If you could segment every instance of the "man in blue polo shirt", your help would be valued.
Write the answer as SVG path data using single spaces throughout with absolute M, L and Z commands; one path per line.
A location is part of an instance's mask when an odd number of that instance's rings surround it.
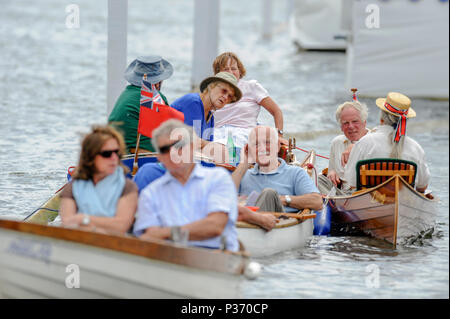
M 252 129 L 249 135 L 249 140 L 248 145 L 241 153 L 241 161 L 237 168 L 233 173 L 233 179 L 236 186 L 239 186 L 239 194 L 247 196 L 253 192 L 256 192 L 260 194 L 256 202 L 255 206 L 259 206 L 261 211 L 295 212 L 305 208 L 316 210 L 322 210 L 322 199 L 318 189 L 314 184 L 312 180 L 303 168 L 292 165 L 287 165 L 285 161 L 278 157 L 279 144 L 277 131 L 274 128 L 259 126 Z M 252 169 L 248 169 L 249 163 L 256 163 Z

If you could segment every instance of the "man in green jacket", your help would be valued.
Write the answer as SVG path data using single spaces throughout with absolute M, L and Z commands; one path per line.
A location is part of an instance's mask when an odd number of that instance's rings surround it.
M 125 72 L 125 78 L 130 84 L 125 89 L 119 97 L 107 121 L 124 134 L 124 137 L 128 153 L 134 153 L 136 145 L 137 135 L 137 130 L 139 121 L 140 103 L 140 94 L 143 75 L 147 73 L 147 80 L 154 85 L 167 105 L 169 105 L 165 96 L 160 92 L 162 81 L 168 79 L 173 73 L 173 68 L 171 64 L 159 56 L 141 56 L 134 60 L 128 67 Z M 151 143 L 151 139 L 141 135 L 139 150 L 141 152 L 153 152 L 154 149 Z

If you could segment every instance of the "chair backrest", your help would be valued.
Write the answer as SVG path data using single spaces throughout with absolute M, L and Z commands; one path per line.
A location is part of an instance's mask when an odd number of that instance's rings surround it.
M 404 178 L 413 188 L 414 186 L 417 168 L 417 164 L 413 162 L 399 159 L 387 158 L 377 158 L 358 161 L 356 166 L 357 182 L 357 190 L 374 187 L 382 183 L 397 173 Z

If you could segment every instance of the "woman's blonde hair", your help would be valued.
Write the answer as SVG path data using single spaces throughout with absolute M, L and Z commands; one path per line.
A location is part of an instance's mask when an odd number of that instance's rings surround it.
M 84 137 L 81 144 L 81 150 L 78 164 L 72 176 L 73 179 L 78 179 L 87 180 L 91 179 L 96 172 L 95 161 L 95 157 L 100 153 L 101 149 L 106 142 L 108 140 L 112 138 L 116 140 L 119 145 L 119 154 L 118 152 L 119 159 L 125 154 L 125 143 L 123 137 L 117 130 L 110 126 L 106 125 L 107 126 L 94 125 L 91 132 Z M 119 164 L 124 168 L 125 174 L 130 170 L 119 160 Z
M 214 74 L 216 74 L 220 72 L 227 64 L 230 59 L 234 59 L 236 62 L 239 70 L 240 76 L 242 79 L 246 74 L 246 70 L 243 64 L 240 60 L 235 53 L 229 52 L 225 52 L 218 56 L 217 56 L 212 65 Z

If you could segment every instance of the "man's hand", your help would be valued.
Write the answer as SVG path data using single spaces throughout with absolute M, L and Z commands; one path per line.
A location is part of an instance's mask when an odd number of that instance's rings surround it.
M 274 216 L 270 214 L 266 214 L 252 211 L 248 208 L 242 205 L 238 205 L 238 214 L 239 212 L 238 219 L 239 221 L 243 221 L 248 223 L 257 225 L 268 231 L 272 230 L 275 226 L 277 222 L 277 218 Z
M 355 144 L 350 144 L 345 150 L 342 154 L 341 157 L 341 163 L 342 167 L 344 167 L 348 161 L 350 154 L 351 151 L 354 145 Z
M 281 145 L 288 146 L 289 144 L 288 140 L 287 140 L 280 135 L 279 136 L 279 141 Z
M 259 223 L 258 224 L 267 231 L 269 231 L 273 229 L 276 225 L 277 221 L 277 219 L 274 215 L 270 214 L 256 213 L 254 214 L 258 214 Z
M 337 185 L 341 183 L 341 181 L 338 175 L 335 170 L 330 170 L 328 173 L 327 178 L 337 187 L 339 186 Z

